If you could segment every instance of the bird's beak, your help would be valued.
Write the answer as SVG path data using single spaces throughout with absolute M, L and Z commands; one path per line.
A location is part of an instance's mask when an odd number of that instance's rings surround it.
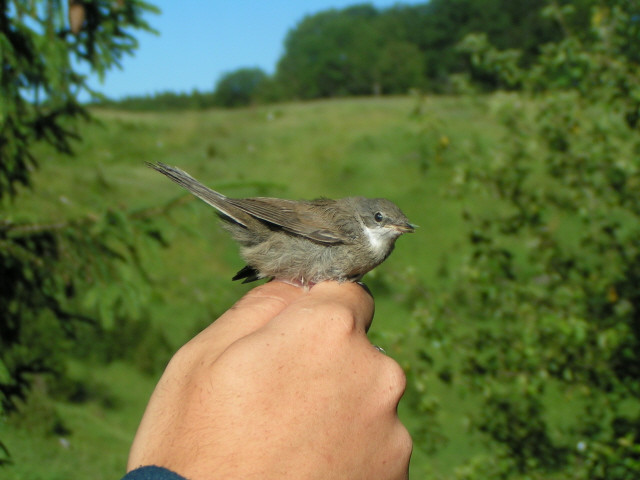
M 393 225 L 392 228 L 393 228 L 402 234 L 403 233 L 412 233 L 416 230 L 414 229 L 418 226 L 408 223 L 403 223 L 405 224 Z

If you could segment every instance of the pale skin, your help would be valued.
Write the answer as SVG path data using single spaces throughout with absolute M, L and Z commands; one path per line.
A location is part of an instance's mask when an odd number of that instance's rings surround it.
M 373 316 L 373 299 L 359 285 L 351 283 L 322 282 L 309 290 L 274 281 L 253 289 L 217 320 L 179 350 L 169 364 L 150 400 L 131 449 L 127 470 L 144 465 L 164 466 L 192 480 L 232 479 L 407 479 L 412 443 L 409 434 L 398 418 L 396 408 L 405 388 L 405 376 L 397 363 L 374 348 L 366 335 Z

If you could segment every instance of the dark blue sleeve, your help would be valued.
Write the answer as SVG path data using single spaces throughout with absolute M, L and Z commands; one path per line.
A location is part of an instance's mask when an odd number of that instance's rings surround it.
M 187 480 L 178 474 L 163 467 L 153 466 L 144 466 L 131 471 L 124 476 L 121 480 Z

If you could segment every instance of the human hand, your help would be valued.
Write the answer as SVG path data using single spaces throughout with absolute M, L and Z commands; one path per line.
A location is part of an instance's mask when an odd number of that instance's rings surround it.
M 397 417 L 396 408 L 405 386 L 405 376 L 397 363 L 374 348 L 365 335 L 373 315 L 373 300 L 359 285 L 351 283 L 322 282 L 308 291 L 276 281 L 254 288 L 217 320 L 179 350 L 168 365 L 150 400 L 131 449 L 128 470 L 144 465 L 164 466 L 192 480 L 257 478 L 264 479 L 406 479 L 412 443 L 408 433 Z

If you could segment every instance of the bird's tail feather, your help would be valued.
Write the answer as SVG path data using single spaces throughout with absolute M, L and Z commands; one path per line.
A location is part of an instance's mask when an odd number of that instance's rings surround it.
M 207 187 L 191 176 L 187 173 L 175 167 L 170 166 L 160 162 L 153 163 L 145 162 L 147 166 L 161 173 L 176 183 L 183 187 L 202 200 L 215 208 L 225 215 L 239 223 L 246 226 L 244 221 L 238 215 L 238 209 L 228 204 L 227 197 Z

